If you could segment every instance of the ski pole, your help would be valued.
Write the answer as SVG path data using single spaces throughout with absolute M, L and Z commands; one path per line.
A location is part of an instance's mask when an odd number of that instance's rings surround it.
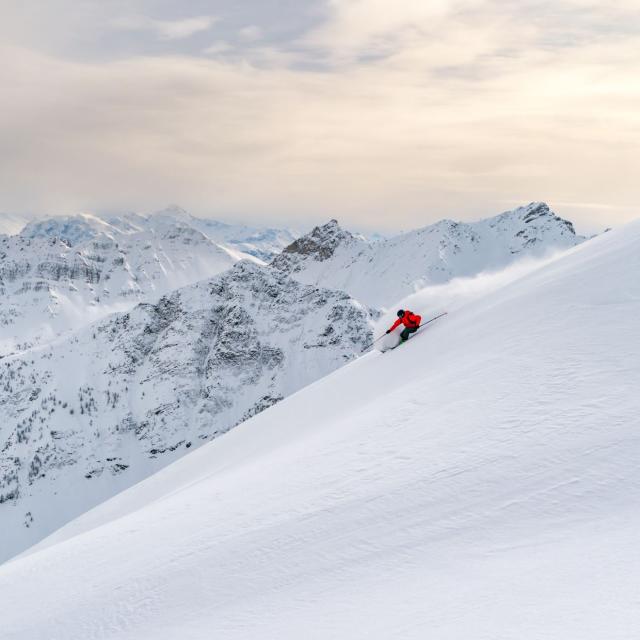
M 363 348 L 362 351 L 363 352 L 367 350 L 372 347 L 375 343 L 384 337 L 385 337 L 386 334 L 383 334 L 372 342 Z

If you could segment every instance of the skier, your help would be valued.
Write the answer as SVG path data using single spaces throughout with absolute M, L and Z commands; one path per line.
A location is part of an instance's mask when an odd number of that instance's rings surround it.
M 420 315 L 415 314 L 408 310 L 399 309 L 397 313 L 398 318 L 390 328 L 386 331 L 386 335 L 390 333 L 402 323 L 405 327 L 400 335 L 401 339 L 401 343 L 408 340 L 410 334 L 416 332 L 420 325 L 422 319 Z

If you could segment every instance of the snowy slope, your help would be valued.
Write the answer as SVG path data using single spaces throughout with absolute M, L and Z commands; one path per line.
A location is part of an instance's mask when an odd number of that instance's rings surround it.
M 138 225 L 135 215 L 108 221 L 88 215 L 55 218 L 29 223 L 18 236 L 0 236 L 0 356 L 22 350 L 34 344 L 43 343 L 64 331 L 85 325 L 114 311 L 125 310 L 142 301 L 151 301 L 174 289 L 220 273 L 235 264 L 240 257 L 214 243 L 197 230 L 176 220 L 162 219 L 144 219 Z
M 273 260 L 273 265 L 303 282 L 344 290 L 367 305 L 375 307 L 387 307 L 399 299 L 428 285 L 447 282 L 455 277 L 470 276 L 486 270 L 498 270 L 524 257 L 539 256 L 576 245 L 585 239 L 575 234 L 571 223 L 558 217 L 543 202 L 531 204 L 476 223 L 459 223 L 447 220 L 385 240 L 370 243 L 340 228 L 335 220 L 298 239 Z
M 0 562 L 21 551 L 76 516 L 262 410 L 356 357 L 371 339 L 371 328 L 365 310 L 343 293 L 304 286 L 267 267 L 243 261 L 217 278 L 175 291 L 155 304 L 141 304 L 126 314 L 118 314 L 62 340 L 4 360 L 0 369 L 0 517 L 3 524 L 0 551 Z
M 295 638 L 514 639 L 628 640 L 640 636 L 637 578 L 640 571 L 639 459 L 640 371 L 640 224 L 636 223 L 582 244 L 555 261 L 472 302 L 419 334 L 407 345 L 385 354 L 371 353 L 287 399 L 65 527 L 31 554 L 0 567 L 3 640 L 97 639 L 126 640 Z
M 287 246 L 294 242 L 298 234 L 292 230 L 288 229 L 253 227 L 244 225 L 230 224 L 211 219 L 190 217 L 190 224 L 214 241 L 229 249 L 235 250 L 254 257 L 264 262 L 269 262 Z
M 20 232 L 29 221 L 27 217 L 15 214 L 0 213 L 0 235 L 4 234 L 7 235 L 12 235 Z

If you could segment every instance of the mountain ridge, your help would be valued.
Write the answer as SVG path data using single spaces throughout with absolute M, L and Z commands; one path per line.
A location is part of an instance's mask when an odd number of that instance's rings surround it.
M 501 269 L 523 257 L 539 257 L 552 251 L 565 249 L 583 242 L 585 238 L 576 235 L 572 223 L 557 216 L 546 203 L 534 202 L 528 205 L 473 223 L 442 220 L 422 228 L 372 243 L 341 229 L 336 220 L 317 227 L 288 247 L 271 262 L 273 266 L 308 284 L 322 282 L 329 287 L 347 291 L 355 298 L 372 307 L 384 308 L 424 286 L 444 283 L 455 277 L 467 277 L 483 271 Z

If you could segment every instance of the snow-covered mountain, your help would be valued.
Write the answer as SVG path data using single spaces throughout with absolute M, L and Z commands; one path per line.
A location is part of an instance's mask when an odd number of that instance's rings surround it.
M 289 229 L 254 227 L 236 224 L 230 224 L 207 218 L 197 218 L 189 215 L 189 224 L 200 231 L 215 242 L 229 249 L 239 251 L 244 254 L 252 256 L 264 262 L 269 262 L 285 248 L 295 241 L 299 234 Z
M 287 246 L 294 241 L 299 234 L 292 230 L 268 227 L 257 227 L 240 224 L 232 224 L 223 222 L 210 218 L 200 218 L 192 215 L 182 208 L 176 205 L 172 205 L 147 217 L 139 217 L 144 225 L 145 220 L 162 220 L 178 221 L 200 231 L 211 240 L 229 250 L 253 257 L 265 263 L 270 261 Z
M 273 269 L 244 261 L 219 276 L 176 291 L 152 304 L 140 304 L 128 313 L 117 314 L 65 338 L 0 361 L 0 562 L 29 546 L 74 517 L 278 401 L 355 358 L 372 338 L 367 311 L 343 293 L 302 285 Z
M 412 338 L 409 345 L 385 354 L 372 352 L 264 412 L 63 528 L 27 555 L 0 567 L 3 640 L 32 640 L 104 638 L 115 640 L 346 638 L 354 639 L 432 638 L 629 640 L 640 636 L 637 578 L 640 572 L 639 396 L 640 378 L 640 223 L 592 239 L 523 277 L 468 304 Z
M 106 220 L 88 215 L 54 218 L 31 222 L 17 235 L 0 237 L 0 356 L 20 350 L 55 337 L 59 332 L 79 327 L 117 310 L 126 310 L 141 301 L 151 301 L 174 289 L 214 275 L 227 269 L 243 257 L 218 245 L 189 225 L 167 218 L 142 218 L 133 215 Z
M 471 276 L 486 270 L 498 270 L 525 256 L 538 256 L 577 245 L 585 239 L 576 235 L 571 223 L 559 217 L 544 203 L 533 203 L 475 223 L 462 223 L 445 220 L 418 230 L 373 243 L 340 228 L 335 219 L 297 239 L 273 260 L 272 264 L 302 282 L 343 290 L 364 303 L 376 307 L 386 307 L 412 292 L 431 284 L 447 282 L 455 277 Z
M 385 307 L 394 303 L 397 299 L 428 284 L 446 282 L 452 278 L 500 268 L 524 256 L 537 255 L 575 245 L 584 239 L 574 234 L 572 224 L 558 217 L 544 203 L 535 203 L 474 224 L 442 222 L 386 240 L 368 243 L 363 237 L 343 230 L 333 221 L 294 241 L 292 232 L 274 229 L 258 229 L 195 218 L 175 205 L 152 215 L 93 216 L 89 214 L 32 221 L 17 235 L 0 237 L 0 357 L 42 343 L 66 330 L 80 327 L 113 311 L 126 310 L 140 301 L 153 301 L 173 289 L 219 273 L 244 257 L 259 261 L 273 258 L 273 266 L 305 283 L 345 291 L 368 306 Z
M 19 233 L 30 220 L 28 217 L 15 214 L 0 213 L 0 235 L 4 234 L 11 235 Z
M 141 301 L 153 301 L 171 290 L 218 274 L 244 258 L 264 263 L 295 238 L 290 232 L 276 229 L 260 229 L 199 219 L 174 206 L 149 216 L 134 214 L 96 216 L 87 214 L 39 219 L 20 223 L 7 217 L 0 230 L 5 229 L 11 233 L 0 235 L 0 357 L 46 341 L 66 330 L 77 328 L 112 312 L 126 310 Z
M 208 218 L 198 218 L 177 205 L 172 205 L 150 215 L 131 213 L 120 215 L 82 215 L 38 219 L 31 222 L 23 234 L 30 237 L 59 238 L 73 244 L 92 238 L 101 231 L 109 232 L 134 233 L 150 228 L 156 228 L 158 224 L 187 226 L 199 231 L 213 242 L 235 253 L 240 253 L 244 257 L 252 256 L 263 262 L 270 261 L 287 246 L 293 242 L 299 234 L 291 230 L 269 227 L 257 227 L 240 224 L 231 224 Z M 28 224 L 27 220 L 19 217 L 0 214 L 0 233 L 16 234 Z

